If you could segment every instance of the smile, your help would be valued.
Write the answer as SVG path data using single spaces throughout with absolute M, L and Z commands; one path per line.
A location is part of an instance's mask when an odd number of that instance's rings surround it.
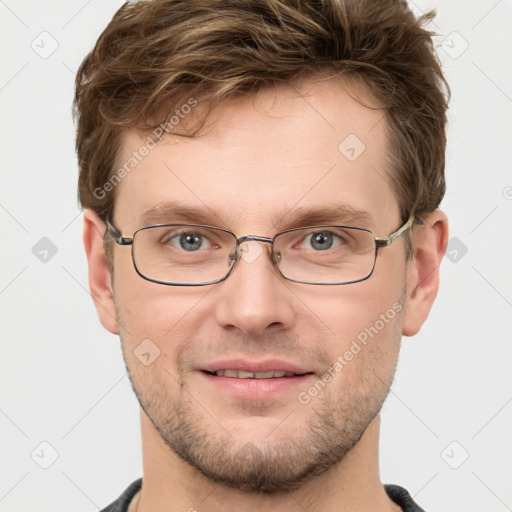
M 224 369 L 226 370 L 220 370 L 213 372 L 205 372 L 213 375 L 223 377 L 229 377 L 243 379 L 265 379 L 287 377 L 294 377 L 299 375 L 294 373 L 283 371 L 276 371 L 254 372 L 250 372 L 242 370 Z

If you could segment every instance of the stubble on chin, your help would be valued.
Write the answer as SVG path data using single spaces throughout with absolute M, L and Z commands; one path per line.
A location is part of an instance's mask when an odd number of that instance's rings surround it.
M 368 426 L 379 411 L 388 391 L 375 395 L 375 389 L 364 396 L 347 395 L 338 403 L 327 391 L 324 398 L 308 406 L 297 403 L 297 408 L 310 407 L 309 415 L 304 425 L 295 436 L 286 436 L 286 418 L 275 432 L 259 440 L 230 433 L 223 425 L 222 418 L 213 416 L 205 404 L 199 404 L 185 382 L 176 385 L 180 398 L 171 402 L 165 392 L 166 386 L 159 382 L 148 383 L 145 375 L 135 375 L 129 371 L 133 388 L 141 406 L 166 445 L 184 461 L 215 483 L 250 493 L 278 494 L 295 490 L 305 483 L 340 462 L 359 440 Z M 258 409 L 256 403 L 247 406 L 247 414 L 257 418 L 265 415 L 264 409 Z
M 293 407 L 309 409 L 304 425 L 290 430 L 294 435 L 283 435 L 287 428 L 285 419 L 277 432 L 259 440 L 247 436 L 230 433 L 223 424 L 223 418 L 213 415 L 207 403 L 201 403 L 195 396 L 194 390 L 189 388 L 183 359 L 174 375 L 157 361 L 147 368 L 134 359 L 128 337 L 122 343 L 126 366 L 132 386 L 141 407 L 166 445 L 184 461 L 215 483 L 250 493 L 278 494 L 295 490 L 305 483 L 339 463 L 360 439 L 368 426 L 379 412 L 391 386 L 397 359 L 392 357 L 393 368 L 387 368 L 384 377 L 378 360 L 361 360 L 350 376 L 358 382 L 334 379 L 320 395 L 307 405 L 296 403 Z M 230 406 L 238 416 L 242 412 L 251 418 L 268 417 L 272 411 L 272 400 L 248 403 L 240 401 Z M 327 354 L 314 353 L 315 361 L 328 362 Z M 399 346 L 399 331 L 388 332 L 389 337 L 398 337 L 395 347 Z M 377 342 L 387 343 L 391 341 L 383 339 Z M 259 349 L 264 351 L 264 343 Z

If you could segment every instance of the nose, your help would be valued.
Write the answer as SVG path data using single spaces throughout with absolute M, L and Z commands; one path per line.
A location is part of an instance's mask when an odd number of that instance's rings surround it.
M 243 242 L 238 249 L 238 260 L 227 280 L 217 284 L 218 299 L 216 303 L 216 317 L 218 324 L 227 329 L 238 330 L 247 335 L 260 335 L 271 330 L 275 331 L 288 329 L 293 325 L 295 314 L 291 300 L 293 296 L 286 282 L 272 262 L 270 255 L 270 246 L 261 242 L 252 240 Z

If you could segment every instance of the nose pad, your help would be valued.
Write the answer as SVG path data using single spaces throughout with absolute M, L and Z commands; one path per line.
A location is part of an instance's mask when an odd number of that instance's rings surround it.
M 237 247 L 238 256 L 246 262 L 246 263 L 251 264 L 255 262 L 261 255 L 264 251 L 261 243 L 254 241 L 244 241 Z
M 264 251 L 263 243 L 267 243 L 267 241 L 255 240 L 245 240 L 241 242 L 233 253 L 229 254 L 227 262 L 230 267 L 234 266 L 237 262 L 239 258 L 243 259 L 245 263 L 251 264 L 255 262 L 261 255 Z M 275 265 L 281 260 L 281 253 L 279 252 L 275 253 L 270 250 L 267 254 L 272 264 Z
M 238 252 L 236 251 L 228 255 L 227 262 L 227 263 L 230 268 L 235 264 L 238 259 Z

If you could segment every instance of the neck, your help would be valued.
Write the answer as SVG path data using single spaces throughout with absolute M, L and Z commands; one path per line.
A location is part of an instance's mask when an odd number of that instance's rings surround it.
M 135 501 L 137 512 L 167 512 L 183 510 L 192 512 L 202 510 L 216 512 L 269 510 L 277 509 L 281 512 L 310 511 L 334 512 L 359 511 L 388 512 L 401 510 L 387 496 L 380 481 L 378 462 L 379 416 L 374 419 L 356 445 L 340 462 L 321 474 L 304 483 L 298 490 L 284 493 L 268 495 L 244 492 L 214 483 L 178 457 L 164 442 L 146 415 L 141 410 L 141 420 L 143 455 L 143 486 Z

